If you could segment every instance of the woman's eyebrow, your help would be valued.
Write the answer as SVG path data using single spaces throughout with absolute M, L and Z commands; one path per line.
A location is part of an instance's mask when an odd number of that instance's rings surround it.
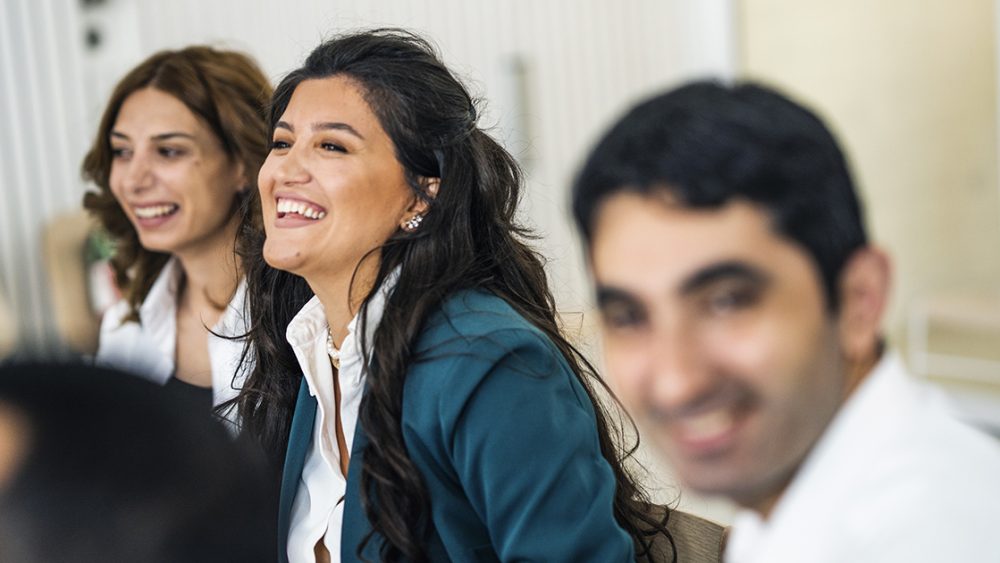
M 179 137 L 186 138 L 194 140 L 195 139 L 194 135 L 188 133 L 177 131 L 171 131 L 154 135 L 150 138 L 157 141 L 160 141 L 172 138 Z M 126 140 L 130 140 L 130 136 L 118 131 L 110 131 L 110 137 Z
M 362 140 L 364 140 L 364 136 L 360 134 L 357 130 L 347 123 L 339 122 L 320 122 L 312 124 L 312 131 L 333 130 L 337 130 L 344 131 L 357 137 Z
M 178 137 L 190 139 L 195 141 L 195 136 L 191 134 L 183 132 L 175 131 L 170 132 L 166 132 L 154 135 L 151 139 L 159 141 L 166 140 L 172 138 Z
M 364 136 L 349 124 L 342 122 L 316 122 L 311 125 L 312 131 L 335 130 L 344 131 L 355 136 L 364 141 Z M 275 125 L 275 129 L 281 128 L 293 133 L 296 131 L 293 125 L 284 121 L 278 121 Z

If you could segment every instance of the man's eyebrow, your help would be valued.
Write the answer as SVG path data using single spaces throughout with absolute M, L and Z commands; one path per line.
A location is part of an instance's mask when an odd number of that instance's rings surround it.
M 770 281 L 770 276 L 758 268 L 740 261 L 731 260 L 713 264 L 698 271 L 691 275 L 680 285 L 680 294 L 691 294 L 711 284 L 728 279 L 739 279 L 762 285 Z

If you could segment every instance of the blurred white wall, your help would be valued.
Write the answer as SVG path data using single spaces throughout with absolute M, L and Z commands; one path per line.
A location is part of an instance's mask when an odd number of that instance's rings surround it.
M 247 50 L 275 81 L 298 64 L 321 39 L 341 30 L 377 26 L 403 26 L 423 32 L 438 45 L 445 59 L 488 104 L 481 125 L 494 126 L 494 133 L 522 158 L 528 172 L 529 187 L 524 206 L 527 219 L 543 234 L 542 251 L 549 257 L 554 289 L 564 310 L 583 310 L 590 298 L 580 256 L 568 221 L 566 189 L 577 163 L 601 129 L 635 99 L 689 77 L 711 74 L 731 75 L 736 60 L 730 0 L 632 0 L 618 4 L 596 0 L 483 0 L 363 1 L 176 0 L 169 2 L 137 0 L 3 0 L 0 16 L 0 106 L 12 124 L 3 129 L 5 151 L 0 152 L 0 187 L 6 197 L 0 216 L 0 268 L 20 319 L 23 341 L 43 346 L 53 330 L 38 240 L 42 225 L 57 213 L 79 206 L 84 187 L 78 179 L 78 167 L 111 87 L 124 72 L 155 50 L 199 43 Z M 85 47 L 88 36 L 96 46 Z

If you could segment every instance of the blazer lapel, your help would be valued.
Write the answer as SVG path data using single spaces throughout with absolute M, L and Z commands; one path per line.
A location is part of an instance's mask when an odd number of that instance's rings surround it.
M 317 401 L 309 392 L 306 380 L 302 378 L 293 415 L 284 465 L 282 473 L 279 502 L 278 527 L 279 539 L 278 543 L 280 563 L 287 563 L 287 543 L 290 526 L 291 512 L 295 496 L 298 490 L 306 457 L 312 442 L 317 406 Z
M 360 423 L 356 427 L 352 447 L 351 456 L 345 492 L 345 501 L 341 540 L 341 563 L 358 561 L 357 548 L 363 538 L 370 530 L 370 526 L 362 505 L 360 481 L 363 461 L 363 453 L 367 444 L 367 438 Z M 374 536 L 363 553 L 370 560 L 378 560 L 377 551 L 374 547 L 378 545 L 379 538 Z

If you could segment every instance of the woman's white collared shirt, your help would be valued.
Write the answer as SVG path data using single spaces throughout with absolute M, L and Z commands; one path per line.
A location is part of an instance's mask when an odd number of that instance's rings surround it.
M 96 363 L 132 372 L 163 385 L 175 374 L 177 292 L 183 272 L 177 258 L 171 258 L 165 265 L 139 308 L 141 323 L 133 321 L 121 322 L 128 311 L 128 303 L 121 299 L 105 313 L 102 321 Z M 208 350 L 211 368 L 213 403 L 216 406 L 236 396 L 245 376 L 245 371 L 238 373 L 244 345 L 243 339 L 228 339 L 209 333 L 208 338 Z M 247 325 L 243 313 L 246 291 L 246 281 L 242 278 L 236 291 L 217 324 L 213 328 L 213 332 L 226 336 L 239 336 L 246 333 Z M 235 422 L 235 414 L 227 414 L 227 418 Z
M 289 323 L 286 336 L 297 358 L 310 392 L 317 400 L 317 412 L 312 443 L 306 457 L 302 475 L 292 508 L 287 553 L 290 563 L 315 563 L 314 547 L 322 539 L 334 563 L 340 560 L 340 549 L 346 479 L 341 470 L 339 449 L 336 437 L 336 403 L 332 365 L 327 351 L 328 324 L 322 304 L 314 296 Z M 340 417 L 347 449 L 351 452 L 365 381 L 360 335 L 359 317 L 355 316 L 348 326 L 348 334 L 340 346 Z M 395 286 L 398 274 L 393 272 L 368 303 L 365 341 L 370 351 L 372 338 L 384 311 L 386 299 Z

